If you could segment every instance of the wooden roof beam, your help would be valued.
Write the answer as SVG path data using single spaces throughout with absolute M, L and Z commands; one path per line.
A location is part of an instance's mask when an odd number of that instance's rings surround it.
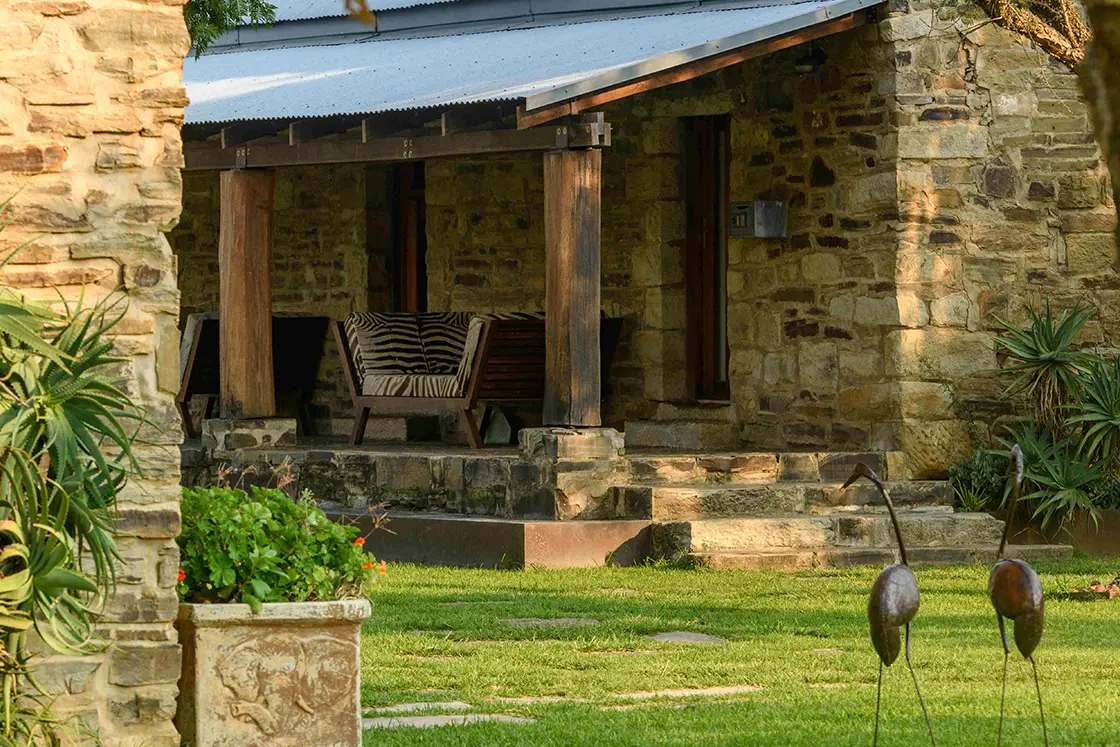
M 444 136 L 439 134 L 414 137 L 392 137 L 361 140 L 349 138 L 317 139 L 292 146 L 285 142 L 256 144 L 230 148 L 222 148 L 211 142 L 184 143 L 185 171 L 191 171 L 355 163 L 394 162 L 501 153 L 559 150 L 578 148 L 600 147 L 607 144 L 600 128 L 609 129 L 609 123 L 592 121 L 529 129 L 510 129 L 455 133 Z
M 778 37 L 762 41 L 715 56 L 695 61 L 566 101 L 531 111 L 518 108 L 518 127 L 522 129 L 534 127 L 600 107 L 608 103 L 659 88 L 690 80 L 751 59 L 764 56 L 820 38 L 862 26 L 869 22 L 869 12 L 868 8 Z

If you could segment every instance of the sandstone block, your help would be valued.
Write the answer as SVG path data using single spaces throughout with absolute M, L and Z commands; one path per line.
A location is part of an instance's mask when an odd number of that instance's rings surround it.
M 798 352 L 798 368 L 802 385 L 816 392 L 835 392 L 837 385 L 838 359 L 836 343 L 816 342 L 807 342 L 800 345 Z
M 0 144 L 0 172 L 7 172 L 30 175 L 35 174 L 60 172 L 67 159 L 67 151 L 62 145 L 12 145 Z
M 962 290 L 931 301 L 930 306 L 930 313 L 931 321 L 934 326 L 955 327 L 963 327 L 967 325 L 970 306 L 970 300 L 968 294 Z
M 897 418 L 898 402 L 896 387 L 894 383 L 876 383 L 842 389 L 839 398 L 840 413 L 846 421 L 864 421 Z
M 967 457 L 973 449 L 967 426 L 963 421 L 955 420 L 929 421 L 915 420 L 903 421 L 902 438 L 902 449 L 905 453 L 908 470 L 913 479 L 944 479 L 947 475 L 948 467 L 954 463 Z
M 805 256 L 801 262 L 802 275 L 808 282 L 823 283 L 832 283 L 841 280 L 841 265 L 838 257 L 830 253 L 819 252 Z
M 952 329 L 929 327 L 924 329 L 897 330 L 888 333 L 886 346 L 887 354 L 887 371 L 889 375 L 918 380 L 934 375 L 956 380 L 993 370 L 997 367 L 995 344 L 992 336 L 985 333 L 960 331 Z
M 1085 233 L 1083 234 L 1071 234 L 1066 239 L 1067 262 L 1071 272 L 1080 274 L 1098 272 L 1107 269 L 1117 262 L 1116 252 L 1117 248 L 1115 235 L 1110 233 Z
M 896 14 L 889 17 L 878 25 L 880 37 L 884 42 L 900 42 L 927 36 L 933 31 L 934 17 L 934 11 L 911 12 Z
M 124 686 L 135 686 L 177 682 L 180 676 L 181 666 L 181 647 L 176 644 L 118 644 L 110 649 L 108 658 L 109 674 L 109 681 L 113 684 Z
M 903 381 L 897 383 L 901 406 L 901 414 L 904 419 L 927 420 L 934 420 L 951 419 L 955 417 L 953 410 L 951 397 L 946 385 L 935 382 L 923 382 Z
M 1065 209 L 1078 208 L 1092 208 L 1101 202 L 1101 179 L 1096 173 L 1078 172 L 1062 174 L 1058 179 L 1058 206 Z
M 901 129 L 898 138 L 898 149 L 899 157 L 905 159 L 930 160 L 965 158 L 985 158 L 988 154 L 989 145 L 987 128 L 971 122 L 955 122 L 949 123 L 925 124 Z
M 147 725 L 166 723 L 173 719 L 177 708 L 176 688 L 166 687 L 147 687 L 130 690 L 121 695 L 115 694 L 109 699 L 109 711 L 113 721 L 123 726 Z

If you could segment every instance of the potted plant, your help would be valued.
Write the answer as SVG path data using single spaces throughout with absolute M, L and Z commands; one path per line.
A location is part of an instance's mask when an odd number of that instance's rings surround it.
M 351 747 L 361 744 L 360 713 L 360 626 L 370 614 L 368 596 L 380 571 L 363 551 L 364 539 L 355 527 L 331 522 L 307 494 L 294 501 L 278 488 L 254 487 L 250 491 L 225 487 L 184 489 L 182 503 L 183 529 L 178 541 L 181 551 L 179 633 L 184 653 L 177 724 L 185 744 L 201 747 L 224 745 L 306 745 Z

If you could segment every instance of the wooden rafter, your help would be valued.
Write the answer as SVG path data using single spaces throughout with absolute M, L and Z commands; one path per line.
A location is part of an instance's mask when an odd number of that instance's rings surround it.
M 693 79 L 742 62 L 837 33 L 865 25 L 869 18 L 869 11 L 858 11 L 829 21 L 743 47 L 715 56 L 691 62 L 641 78 L 588 94 L 557 104 L 531 111 L 518 109 L 518 128 L 535 127 L 597 108 L 611 102 L 648 91 Z

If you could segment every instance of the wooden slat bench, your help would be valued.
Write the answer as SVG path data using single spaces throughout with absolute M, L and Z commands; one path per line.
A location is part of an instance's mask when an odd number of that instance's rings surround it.
M 466 388 L 462 396 L 450 397 L 369 396 L 362 393 L 361 381 L 343 322 L 331 322 L 354 406 L 358 410 L 350 440 L 350 444 L 360 444 L 371 412 L 387 415 L 416 415 L 455 411 L 471 446 L 479 449 L 483 444 L 483 437 L 475 412 L 476 408 L 502 405 L 519 406 L 543 403 L 545 380 L 545 327 L 543 319 L 519 320 L 495 319 L 487 321 L 481 334 Z M 621 330 L 621 319 L 604 319 L 602 323 L 601 343 L 603 376 L 605 380 Z

